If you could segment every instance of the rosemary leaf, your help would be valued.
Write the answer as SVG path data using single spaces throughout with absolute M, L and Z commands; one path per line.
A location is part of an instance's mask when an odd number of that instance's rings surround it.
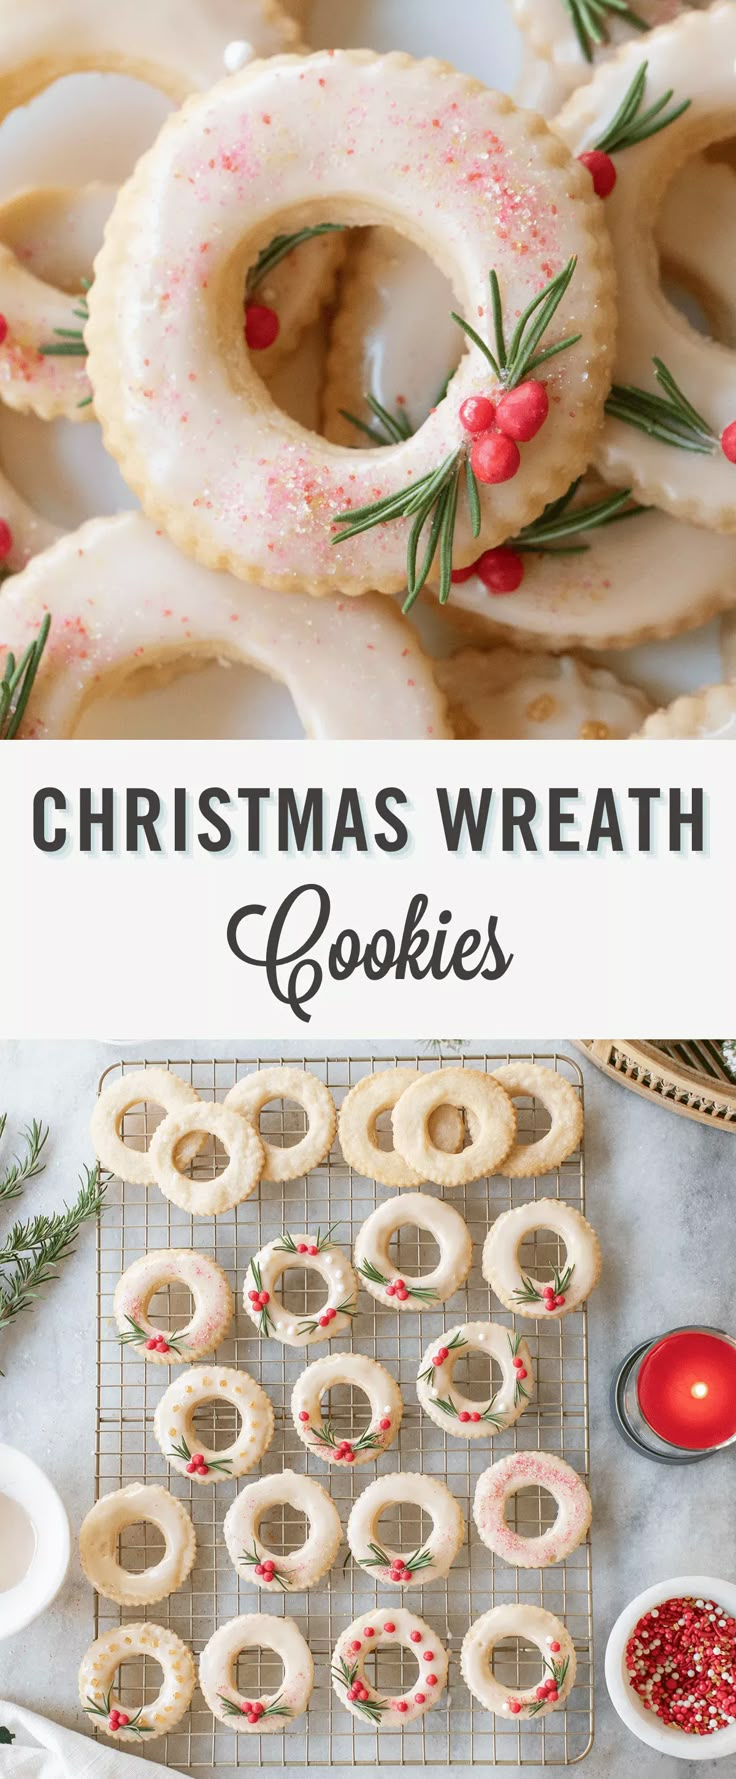
M 0 1200 L 9 1201 L 19 1197 L 25 1184 L 42 1173 L 46 1164 L 42 1157 L 49 1133 L 48 1128 L 41 1125 L 34 1119 L 23 1133 L 24 1151 L 20 1156 L 14 1156 L 12 1162 L 0 1177 Z M 4 1113 L 0 1119 L 0 1139 L 4 1132 L 8 1115 Z
M 250 296 L 283 259 L 301 245 L 313 238 L 334 232 L 341 232 L 347 225 L 325 223 L 305 228 L 295 233 L 278 235 L 272 241 L 260 254 L 255 264 L 248 273 L 246 284 L 246 293 Z
M 674 89 L 669 89 L 645 111 L 641 110 L 647 80 L 648 64 L 645 60 L 640 66 L 632 80 L 619 108 L 601 137 L 596 140 L 594 147 L 598 150 L 611 155 L 633 146 L 656 134 L 676 121 L 690 107 L 691 99 L 685 99 L 668 112 L 667 108 L 674 95 Z
M 610 417 L 618 419 L 671 446 L 698 454 L 711 455 L 716 451 L 718 442 L 707 423 L 690 402 L 662 360 L 653 358 L 655 378 L 666 394 L 661 396 L 632 385 L 621 386 L 613 385 L 606 403 L 606 412 Z
M 582 54 L 589 63 L 593 61 L 594 49 L 610 42 L 610 25 L 609 14 L 631 25 L 632 29 L 643 32 L 650 30 L 649 23 L 628 6 L 625 0 L 562 0 L 570 16 Z
M 519 552 L 538 552 L 553 551 L 555 546 L 566 539 L 604 526 L 619 518 L 633 517 L 647 509 L 639 505 L 627 506 L 631 498 L 631 488 L 624 489 L 590 505 L 570 509 L 570 504 L 578 490 L 580 484 L 578 479 L 561 501 L 552 502 L 540 516 L 509 541 L 509 547 Z M 579 549 L 584 550 L 589 547 L 583 544 Z
M 12 1264 L 12 1269 L 0 1283 L 0 1332 L 6 1329 L 17 1315 L 30 1308 L 44 1286 L 56 1279 L 59 1266 L 73 1251 L 80 1230 L 85 1222 L 98 1216 L 102 1207 L 106 1185 L 102 1178 L 100 1166 L 97 1162 L 93 1168 L 86 1167 L 77 1198 L 71 1205 L 45 1219 L 45 1227 L 37 1226 L 38 1242 L 25 1252 L 22 1245 L 30 1226 L 21 1232 L 21 1245 L 13 1251 L 8 1244 L 4 1253 L 4 1264 Z
M 3 674 L 0 684 L 0 740 L 12 740 L 17 738 L 49 634 L 51 619 L 47 612 L 42 622 L 36 639 L 28 645 L 18 666 L 12 653 L 6 656 Z

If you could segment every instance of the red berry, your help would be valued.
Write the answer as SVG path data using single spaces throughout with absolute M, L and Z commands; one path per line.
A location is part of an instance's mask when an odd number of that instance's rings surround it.
M 192 1461 L 196 1467 L 202 1466 L 205 1462 L 204 1455 L 201 1453 L 196 1453 L 192 1455 Z
M 325 1328 L 329 1326 L 330 1318 L 327 1314 L 325 1314 L 319 1318 L 319 1327 Z
M 475 572 L 489 592 L 495 594 L 506 594 L 516 591 L 523 581 L 525 572 L 523 558 L 515 551 L 505 546 L 501 546 L 484 552 L 475 564 Z
M 270 1293 L 264 1290 L 260 1294 L 259 1301 L 262 1306 L 266 1306 L 270 1301 Z
M 379 1423 L 379 1429 L 383 1431 L 388 1431 L 391 1427 L 391 1420 L 388 1418 L 383 1418 Z
M 469 433 L 475 435 L 488 431 L 494 422 L 496 410 L 495 405 L 488 397 L 482 396 L 468 397 L 459 409 L 459 417 L 464 430 Z
M 453 570 L 451 574 L 451 580 L 453 584 L 462 584 L 466 582 L 474 576 L 476 572 L 476 568 L 475 564 L 471 564 L 470 566 L 462 569 Z
M 546 1686 L 542 1685 L 536 1689 L 536 1695 L 537 1699 L 541 1700 L 545 1700 L 547 1695 L 546 1690 Z
M 149 1339 L 146 1343 L 146 1349 L 150 1351 L 156 1350 L 158 1343 L 156 1337 Z
M 595 192 L 598 197 L 604 199 L 610 195 L 614 188 L 617 178 L 616 168 L 610 156 L 598 148 L 585 152 L 578 157 L 582 165 L 586 167 L 591 175 Z
M 124 1712 L 118 1711 L 117 1715 L 117 1719 L 119 1727 L 127 1727 L 130 1721 L 128 1714 Z
M 470 1419 L 472 1423 L 479 1423 L 481 1419 L 480 1412 L 476 1411 L 472 1411 L 470 1415 Z
M 515 1700 L 508 1700 L 508 1707 L 510 1712 L 515 1715 L 519 1714 L 522 1710 L 522 1706 L 520 1702 Z
M 528 442 L 536 436 L 547 419 L 549 411 L 549 399 L 545 385 L 536 379 L 529 379 L 503 395 L 497 409 L 497 425 L 506 436 L 519 442 Z
M 430 1663 L 433 1659 L 433 1652 L 429 1651 L 425 1651 L 423 1655 L 423 1660 Z
M 412 1578 L 412 1574 L 410 1569 L 404 1568 L 401 1573 L 401 1578 L 402 1582 L 410 1582 Z
M 558 1641 L 551 1640 L 549 1644 L 550 1651 L 555 1654 L 559 1652 L 561 1647 Z
M 410 1633 L 410 1640 L 413 1642 L 422 1642 L 422 1634 L 419 1630 L 415 1630 Z
M 328 1323 L 335 1319 L 337 1313 L 334 1307 L 328 1307 L 325 1312 Z
M 255 1711 L 251 1711 L 247 1713 L 247 1721 L 252 1725 L 257 1725 L 259 1720 L 258 1715 Z
M 194 1463 L 190 1461 L 186 1466 L 187 1474 L 193 1474 L 197 1471 L 198 1467 Z
M 426 1701 L 426 1695 L 420 1692 L 414 1695 L 414 1702 L 420 1705 L 424 1704 Z
M 384 1624 L 383 1630 L 388 1634 L 394 1634 L 396 1627 L 394 1622 L 389 1621 Z
M 519 1356 L 514 1357 L 512 1362 L 515 1369 L 521 1369 L 523 1366 L 523 1359 Z
M 566 1300 L 564 1295 L 557 1295 L 554 1300 L 555 1307 L 561 1307 L 565 1305 Z
M 274 310 L 264 305 L 248 303 L 245 310 L 245 337 L 248 347 L 252 350 L 262 350 L 271 346 L 278 337 L 280 329 L 279 319 Z
M 363 1631 L 363 1635 L 367 1638 L 371 1638 L 375 1635 L 375 1631 L 374 1627 L 368 1626 L 370 1627 L 364 1627 Z
M 318 1255 L 319 1250 L 316 1244 L 311 1244 L 308 1248 L 308 1254 L 313 1257 Z
M 458 1416 L 459 1421 L 462 1423 L 468 1423 L 471 1419 L 471 1415 L 469 1411 L 461 1411 Z
M 351 1450 L 346 1451 L 344 1455 L 346 1462 L 351 1463 L 355 1463 L 355 1453 Z
M 393 1297 L 396 1293 L 396 1287 L 392 1282 L 386 1286 L 386 1295 L 389 1297 Z
M 426 1684 L 430 1687 L 434 1687 L 437 1683 L 437 1676 L 434 1674 L 429 1674 L 426 1678 Z
M 438 1358 L 440 1362 L 444 1362 L 448 1356 L 448 1349 L 444 1346 L 438 1349 Z
M 359 1640 L 356 1640 L 351 1643 L 349 1647 L 351 1653 L 355 1654 L 359 1652 L 361 1647 L 361 1644 Z
M 399 1713 L 405 1713 L 408 1709 L 408 1703 L 404 1700 L 399 1700 L 395 1702 L 395 1707 Z
M 405 1289 L 405 1282 L 401 1277 L 397 1277 L 394 1282 L 397 1290 Z
M 471 454 L 471 465 L 478 480 L 485 485 L 502 483 L 513 478 L 517 473 L 520 466 L 520 454 L 514 441 L 498 431 L 483 435 L 475 441 Z
M 527 1371 L 525 1367 L 521 1366 L 517 1368 L 517 1378 L 522 1379 L 527 1377 Z
M 730 462 L 736 463 L 736 421 L 729 424 L 724 430 L 721 436 L 721 446 L 723 453 Z
M 0 314 L 0 345 L 4 343 L 7 337 L 9 329 L 7 320 L 4 315 Z
M 255 1289 L 248 1291 L 248 1296 L 250 1301 L 256 1304 L 259 1302 L 259 1294 Z
M 209 1474 L 209 1466 L 203 1462 L 197 1466 L 197 1474 L 201 1476 L 205 1476 Z
M 402 1302 L 407 1301 L 409 1294 L 406 1287 L 397 1286 L 396 1295 L 399 1301 Z
M 263 1576 L 265 1572 L 263 1564 L 259 1563 L 254 1566 L 254 1574 L 257 1576 Z
M 170 1349 L 168 1344 L 163 1337 L 160 1337 L 156 1344 L 157 1344 L 157 1350 L 163 1354 L 169 1353 Z
M 297 1252 L 302 1254 L 308 1252 L 308 1245 L 303 1242 L 297 1245 Z
M 309 1413 L 306 1411 L 300 1411 L 299 1415 L 299 1419 L 301 1423 L 307 1423 L 309 1420 Z

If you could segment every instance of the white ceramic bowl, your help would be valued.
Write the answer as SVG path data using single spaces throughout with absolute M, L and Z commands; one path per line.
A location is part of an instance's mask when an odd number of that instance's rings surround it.
M 65 1578 L 70 1558 L 70 1529 L 66 1511 L 56 1490 L 40 1468 L 27 1456 L 9 1445 L 0 1444 L 0 1493 L 18 1503 L 33 1521 L 36 1538 L 35 1550 L 25 1574 L 16 1585 L 0 1593 L 0 1639 L 19 1632 L 48 1607 L 56 1596 Z
M 639 1740 L 657 1751 L 677 1759 L 692 1761 L 714 1760 L 736 1753 L 736 1723 L 701 1738 L 664 1724 L 651 1712 L 646 1711 L 628 1680 L 625 1664 L 625 1651 L 628 1640 L 641 1616 L 667 1599 L 688 1596 L 698 1599 L 712 1599 L 736 1617 L 736 1584 L 711 1577 L 687 1575 L 665 1580 L 644 1591 L 625 1608 L 614 1625 L 608 1641 L 605 1660 L 605 1678 L 611 1700 L 620 1718 Z

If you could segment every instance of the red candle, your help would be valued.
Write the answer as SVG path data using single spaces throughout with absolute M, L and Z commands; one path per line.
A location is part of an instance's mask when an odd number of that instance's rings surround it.
M 727 1337 L 695 1328 L 674 1331 L 655 1343 L 642 1360 L 637 1381 L 638 1402 L 645 1420 L 658 1436 L 673 1446 L 688 1450 L 708 1450 L 724 1444 L 736 1436 L 736 1344 Z

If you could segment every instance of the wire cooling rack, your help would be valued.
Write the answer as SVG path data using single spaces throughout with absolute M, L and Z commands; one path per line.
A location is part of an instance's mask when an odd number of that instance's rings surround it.
M 197 1488 L 168 1468 L 151 1430 L 155 1406 L 174 1371 L 145 1363 L 132 1346 L 120 1346 L 112 1313 L 113 1292 L 122 1270 L 150 1247 L 196 1247 L 213 1255 L 228 1273 L 236 1297 L 236 1318 L 215 1362 L 244 1368 L 263 1384 L 275 1407 L 276 1431 L 259 1473 L 289 1469 L 313 1475 L 330 1490 L 345 1525 L 354 1498 L 376 1475 L 376 1466 L 330 1468 L 304 1447 L 293 1427 L 288 1405 L 294 1383 L 306 1364 L 330 1348 L 293 1349 L 258 1337 L 240 1302 L 248 1258 L 285 1229 L 300 1234 L 336 1222 L 336 1241 L 348 1250 L 358 1228 L 387 1191 L 348 1168 L 336 1143 L 327 1160 L 307 1177 L 281 1186 L 266 1184 L 236 1211 L 194 1221 L 156 1190 L 111 1180 L 98 1236 L 97 1496 L 139 1481 L 163 1483 L 188 1506 L 197 1534 L 197 1562 L 186 1586 L 145 1613 L 96 1599 L 95 1634 L 141 1616 L 171 1627 L 198 1655 L 217 1626 L 248 1610 L 290 1615 L 314 1653 L 315 1684 L 308 1712 L 285 1729 L 254 1739 L 214 1720 L 198 1691 L 181 1725 L 140 1753 L 196 1774 L 235 1775 L 242 1766 L 563 1765 L 582 1760 L 593 1740 L 591 1553 L 587 1541 L 564 1562 L 541 1571 L 517 1569 L 494 1557 L 477 1537 L 470 1513 L 477 1475 L 495 1458 L 515 1449 L 541 1449 L 561 1454 L 584 1478 L 588 1472 L 587 1333 L 585 1309 L 555 1323 L 520 1321 L 534 1356 L 536 1387 L 533 1402 L 513 1427 L 485 1442 L 449 1438 L 419 1411 L 414 1384 L 423 1351 L 445 1328 L 469 1320 L 493 1320 L 512 1327 L 514 1318 L 492 1297 L 479 1269 L 483 1240 L 494 1217 L 533 1198 L 555 1196 L 584 1210 L 583 1150 L 556 1172 L 533 1180 L 484 1179 L 447 1194 L 469 1225 L 475 1261 L 466 1286 L 442 1310 L 399 1315 L 363 1292 L 347 1343 L 379 1360 L 398 1379 L 406 1406 L 399 1438 L 379 1461 L 380 1471 L 414 1470 L 444 1478 L 467 1516 L 466 1540 L 447 1578 L 405 1592 L 403 1601 L 428 1621 L 450 1651 L 450 1685 L 437 1707 L 405 1728 L 387 1730 L 356 1720 L 335 1697 L 330 1682 L 330 1657 L 339 1632 L 362 1611 L 400 1601 L 399 1591 L 380 1586 L 341 1549 L 329 1576 L 311 1592 L 277 1598 L 238 1578 L 230 1563 L 220 1528 L 239 1485 L 235 1479 Z M 494 1605 L 512 1601 L 541 1605 L 564 1619 L 577 1652 L 577 1680 L 565 1709 L 537 1719 L 507 1721 L 483 1711 L 467 1692 L 458 1668 L 462 1639 L 471 1621 Z M 493 1070 L 512 1055 L 458 1054 L 448 1048 L 425 1056 L 282 1059 L 320 1075 L 339 1105 L 351 1085 L 374 1070 L 404 1064 L 426 1070 L 445 1065 Z M 221 1099 L 241 1076 L 275 1061 L 249 1057 L 227 1061 L 171 1058 L 168 1064 L 207 1099 Z M 509 1641 L 496 1652 L 493 1671 L 512 1689 L 536 1683 L 540 1657 L 531 1648 Z M 236 1679 L 245 1696 L 279 1689 L 281 1662 L 266 1651 L 242 1656 Z M 511 1499 L 508 1517 L 529 1536 L 549 1526 L 555 1506 L 544 1492 L 524 1490 Z M 297 1501 L 262 1524 L 261 1534 L 274 1554 L 302 1544 L 305 1523 Z M 163 1541 L 154 1527 L 137 1526 L 121 1535 L 121 1560 L 132 1570 L 158 1561 Z M 275 1102 L 262 1113 L 261 1128 L 270 1141 L 295 1142 L 304 1130 L 303 1114 L 294 1104 Z M 381 1691 L 398 1692 L 413 1683 L 416 1665 L 402 1651 L 378 1651 L 374 1679 Z M 121 1697 L 132 1709 L 158 1692 L 159 1670 L 139 1661 L 120 1670 Z M 415 1509 L 393 1509 L 380 1528 L 390 1543 L 414 1549 L 429 1528 Z M 398 1235 L 397 1262 L 407 1272 L 427 1271 L 436 1262 L 431 1239 L 408 1229 Z M 292 1270 L 285 1274 L 285 1302 L 299 1314 L 313 1309 L 324 1293 L 316 1274 Z M 358 1396 L 353 1423 L 350 1391 L 342 1387 L 322 1403 L 342 1436 L 355 1435 L 365 1423 L 365 1401 Z M 157 1326 L 180 1326 L 189 1318 L 190 1295 L 176 1286 L 151 1305 Z M 220 1402 L 197 1423 L 205 1444 L 224 1446 L 233 1438 L 233 1411 Z M 466 1394 L 489 1397 L 488 1358 L 473 1354 L 457 1364 L 457 1381 Z M 148 1103 L 127 1113 L 122 1133 L 133 1146 L 144 1147 L 162 1114 Z M 521 1250 L 524 1269 L 543 1270 L 561 1259 L 557 1238 L 540 1234 Z M 521 1139 L 534 1141 L 550 1124 L 538 1101 L 518 1104 Z M 542 1052 L 523 1058 L 555 1068 L 582 1094 L 582 1073 L 568 1057 Z M 195 1177 L 211 1177 L 226 1159 L 212 1146 L 191 1164 Z M 102 1082 L 153 1064 L 127 1060 L 107 1070 Z

